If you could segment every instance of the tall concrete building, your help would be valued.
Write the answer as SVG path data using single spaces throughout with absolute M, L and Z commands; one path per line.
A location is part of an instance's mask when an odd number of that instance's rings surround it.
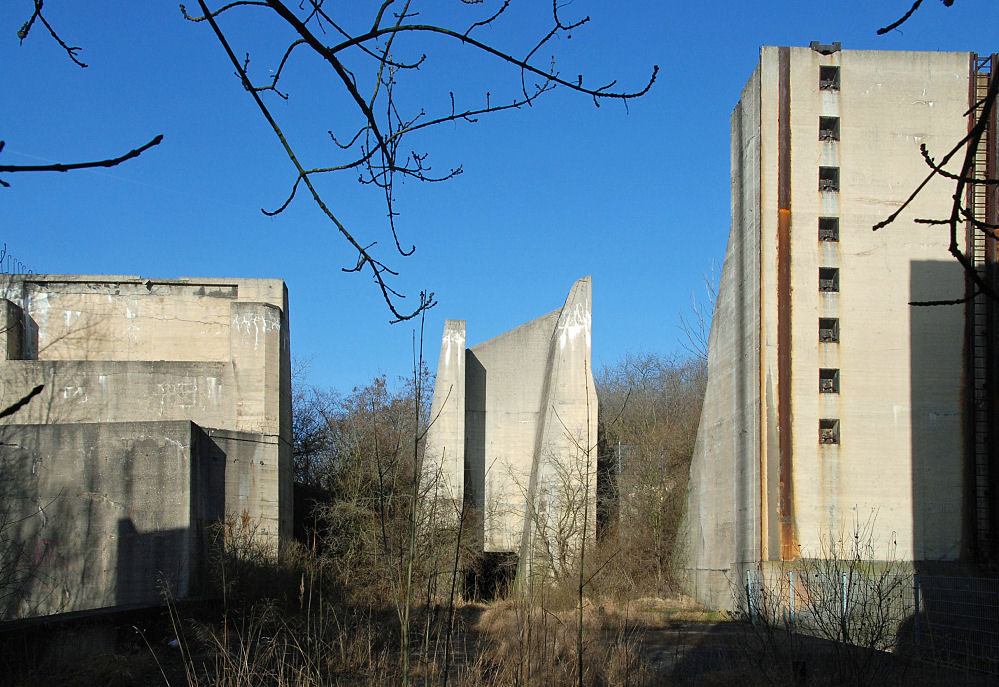
M 744 570 L 819 555 L 858 528 L 869 532 L 877 554 L 935 567 L 995 559 L 997 525 L 996 438 L 988 430 L 996 425 L 996 330 L 993 306 L 981 296 L 959 305 L 920 307 L 911 302 L 959 300 L 974 291 L 961 266 L 948 253 L 948 227 L 915 223 L 913 219 L 949 217 L 955 182 L 938 176 L 930 181 L 895 223 L 875 232 L 871 227 L 897 210 L 930 171 L 920 152 L 921 143 L 937 161 L 969 132 L 967 112 L 985 92 L 997 61 L 967 53 L 852 51 L 813 44 L 812 48 L 765 47 L 731 117 L 732 223 L 709 345 L 709 378 L 691 473 L 682 539 L 690 589 L 699 600 L 715 607 L 731 607 Z M 971 230 L 959 239 L 983 276 L 994 281 L 995 241 Z M 996 177 L 996 124 L 993 112 L 987 144 L 974 164 L 975 175 Z M 979 185 L 971 202 L 978 217 L 996 223 L 997 199 Z M 947 168 L 958 172 L 964 156 L 959 154 Z
M 242 520 L 272 550 L 291 535 L 292 499 L 288 293 L 282 281 L 258 279 L 201 279 L 153 280 L 132 276 L 4 275 L 0 336 L 0 407 L 8 411 L 0 421 L 0 601 L 0 620 L 97 609 L 133 607 L 160 603 L 162 581 L 180 598 L 199 592 L 210 525 L 228 516 Z
M 424 473 L 439 497 L 452 501 L 456 512 L 464 501 L 482 514 L 484 551 L 518 553 L 520 562 L 534 568 L 539 556 L 558 573 L 572 565 L 584 532 L 593 537 L 595 529 L 597 402 L 591 367 L 591 278 L 577 280 L 562 307 L 476 346 L 465 348 L 465 320 L 446 320 L 425 451 Z

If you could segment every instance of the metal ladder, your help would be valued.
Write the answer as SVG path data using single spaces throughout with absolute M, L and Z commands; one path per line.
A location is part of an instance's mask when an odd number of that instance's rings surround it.
M 972 363 L 974 425 L 975 487 L 975 509 L 979 546 L 986 551 L 992 548 L 994 534 L 991 530 L 989 456 L 989 419 L 990 403 L 988 383 L 989 369 L 989 337 L 991 305 L 987 296 L 979 295 L 972 303 L 973 322 Z M 975 269 L 980 277 L 987 279 L 987 243 L 985 232 L 969 225 L 971 255 Z M 986 97 L 991 77 L 991 56 L 982 58 L 975 55 L 974 60 L 974 102 L 978 103 Z M 987 200 L 988 186 L 984 184 L 968 184 L 968 208 L 977 221 L 987 221 Z M 987 129 L 975 153 L 973 177 L 983 179 L 988 177 L 988 153 L 992 131 Z M 981 107 L 971 110 L 972 125 L 977 123 Z

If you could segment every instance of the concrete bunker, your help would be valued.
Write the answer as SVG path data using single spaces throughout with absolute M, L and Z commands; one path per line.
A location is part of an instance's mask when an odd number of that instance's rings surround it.
M 0 406 L 14 411 L 0 419 L 0 483 L 4 540 L 2 620 L 111 608 L 130 608 L 160 604 L 162 582 L 179 599 L 199 592 L 210 525 L 228 516 L 240 516 L 254 527 L 260 542 L 274 551 L 292 535 L 290 384 L 287 290 L 280 279 L 197 279 L 153 280 L 132 276 L 5 275 L 0 340 Z

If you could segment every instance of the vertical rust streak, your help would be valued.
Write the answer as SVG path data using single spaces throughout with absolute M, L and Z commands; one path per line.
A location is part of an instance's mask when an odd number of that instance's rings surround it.
M 782 560 L 794 560 L 796 553 L 794 526 L 792 438 L 791 379 L 791 244 L 791 138 L 790 115 L 790 48 L 781 46 L 778 55 L 779 87 L 778 120 L 778 206 L 777 255 L 777 315 L 778 343 L 777 359 L 778 395 L 779 490 L 778 518 Z
M 770 561 L 770 476 L 767 438 L 769 418 L 767 404 L 767 367 L 765 301 L 765 273 L 766 257 L 764 249 L 763 223 L 759 222 L 757 226 L 759 233 L 755 238 L 758 242 L 757 260 L 758 294 L 758 308 L 759 318 L 757 330 L 758 354 L 758 401 L 759 433 L 758 437 L 760 526 L 760 561 Z M 764 161 L 763 148 L 763 118 L 762 75 L 759 100 L 757 104 L 756 121 L 760 122 L 760 133 L 756 172 L 761 180 L 766 177 L 763 173 Z M 759 208 L 765 207 L 764 202 L 763 183 L 759 183 L 756 200 Z

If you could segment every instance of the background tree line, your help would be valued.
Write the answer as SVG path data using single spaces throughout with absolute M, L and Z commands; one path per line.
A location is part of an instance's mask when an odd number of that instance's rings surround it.
M 461 580 L 452 580 L 455 561 L 469 585 L 482 584 L 481 578 L 501 560 L 482 556 L 474 520 L 479 514 L 467 511 L 463 520 L 435 511 L 434 501 L 413 488 L 414 461 L 422 461 L 422 435 L 429 421 L 431 374 L 424 368 L 419 380 L 409 379 L 393 384 L 382 375 L 348 393 L 309 386 L 301 364 L 294 376 L 293 413 L 293 455 L 297 490 L 296 519 L 299 538 L 322 555 L 332 575 L 349 593 L 372 601 L 398 590 L 405 559 L 406 522 L 412 493 L 420 499 L 415 588 L 424 590 L 425 601 L 450 594 L 453 583 L 461 594 Z M 655 595 L 676 591 L 672 564 L 673 544 L 682 510 L 706 378 L 706 361 L 697 355 L 681 356 L 647 353 L 633 354 L 598 371 L 599 427 L 598 547 L 587 566 L 601 567 L 601 590 L 618 595 L 644 594 Z M 494 591 L 482 588 L 465 590 L 466 595 Z

